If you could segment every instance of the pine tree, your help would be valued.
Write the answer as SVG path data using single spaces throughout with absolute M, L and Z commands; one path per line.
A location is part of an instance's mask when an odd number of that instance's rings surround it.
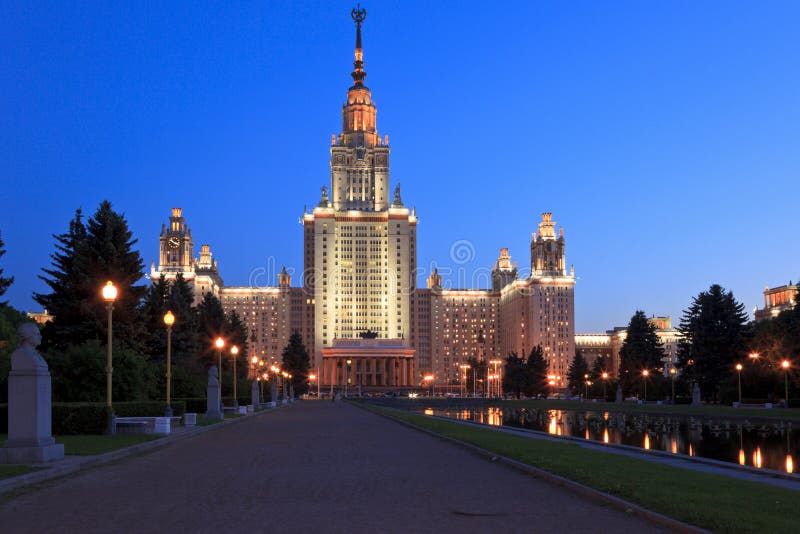
M 549 387 L 548 380 L 548 374 L 549 364 L 544 358 L 542 346 L 538 345 L 531 350 L 526 363 L 528 375 L 528 386 L 526 392 L 528 396 L 546 395 Z
M 568 381 L 568 386 L 573 393 L 574 394 L 581 394 L 584 390 L 584 386 L 589 376 L 589 368 L 587 363 L 580 351 L 576 351 L 575 355 L 568 369 L 567 375 Z
M 301 395 L 307 392 L 308 388 L 308 374 L 310 366 L 310 358 L 299 332 L 295 331 L 290 337 L 289 342 L 283 351 L 282 356 L 282 368 L 292 375 L 291 380 L 295 391 L 295 395 Z
M 87 339 L 95 337 L 94 320 L 86 303 L 84 287 L 89 276 L 86 270 L 86 229 L 82 219 L 82 212 L 79 208 L 70 222 L 68 231 L 62 234 L 54 235 L 56 251 L 50 255 L 52 267 L 42 269 L 45 274 L 38 277 L 49 286 L 51 292 L 44 294 L 34 293 L 34 300 L 50 313 L 55 318 L 46 324 L 42 332 L 43 348 L 57 348 L 62 349 L 68 346 L 81 343 Z
M 515 353 L 511 353 L 505 360 L 503 372 L 503 391 L 515 395 L 518 399 L 526 391 L 529 385 L 529 375 L 526 364 L 525 359 L 520 357 Z
M 721 382 L 735 374 L 735 363 L 744 360 L 747 343 L 746 327 L 747 317 L 743 304 L 736 301 L 732 293 L 724 290 L 721 286 L 714 284 L 705 292 L 701 292 L 684 312 L 679 328 L 684 337 L 679 344 L 679 365 L 684 371 L 685 377 L 699 384 L 703 399 L 719 400 L 719 387 Z
M 175 317 L 175 323 L 172 330 L 172 358 L 173 390 L 176 396 L 195 397 L 204 395 L 207 380 L 207 368 L 203 361 L 197 357 L 200 351 L 199 342 L 199 324 L 197 310 L 194 305 L 194 296 L 192 288 L 184 278 L 182 273 L 178 273 L 175 280 L 171 283 L 167 305 Z
M 643 371 L 646 370 L 654 377 L 663 366 L 662 360 L 664 356 L 663 347 L 657 335 L 655 326 L 649 322 L 643 311 L 637 310 L 630 320 L 620 353 L 619 380 L 624 392 L 638 392 L 643 380 Z
M 166 338 L 166 327 L 162 319 L 168 309 L 168 304 L 170 285 L 162 273 L 159 279 L 150 285 L 146 292 L 141 312 L 141 318 L 145 326 L 144 353 L 155 361 L 161 361 L 165 358 Z
M 595 359 L 592 366 L 591 376 L 594 381 L 601 380 L 603 372 L 608 372 L 607 362 L 607 358 L 602 355 L 598 355 Z
M 0 267 L 0 297 L 5 294 L 7 290 L 13 282 L 14 278 L 12 277 L 3 277 L 4 270 Z M 5 255 L 4 243 L 0 235 L 0 258 Z M 0 306 L 7 304 L 4 302 L 0 302 Z
M 199 355 L 203 362 L 205 367 L 212 365 L 217 365 L 217 351 L 214 344 L 217 337 L 227 338 L 227 322 L 224 310 L 219 299 L 207 291 L 197 308 Z
M 118 287 L 118 296 L 114 303 L 113 322 L 115 343 L 135 349 L 142 349 L 143 329 L 139 317 L 140 304 L 147 290 L 144 285 L 138 284 L 143 278 L 144 264 L 138 251 L 132 247 L 138 242 L 133 238 L 124 215 L 114 211 L 110 202 L 106 200 L 102 202 L 93 216 L 87 223 L 86 248 L 87 261 L 86 270 L 88 276 L 83 287 L 86 304 L 93 310 L 96 321 L 96 332 L 106 333 L 106 304 L 102 299 L 100 293 L 101 286 L 107 281 L 111 281 Z

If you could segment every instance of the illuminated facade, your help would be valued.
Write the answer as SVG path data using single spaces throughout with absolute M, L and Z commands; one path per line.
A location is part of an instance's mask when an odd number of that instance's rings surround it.
M 598 357 L 605 357 L 609 358 L 605 369 L 613 376 L 617 376 L 620 363 L 620 351 L 627 336 L 627 329 L 623 327 L 617 327 L 604 333 L 581 333 L 575 334 L 575 346 L 582 354 L 589 364 L 590 369 Z M 655 316 L 648 319 L 649 323 L 655 327 L 657 336 L 662 345 L 665 356 L 662 360 L 664 364 L 663 374 L 669 377 L 669 370 L 676 366 L 679 344 L 683 334 L 677 329 L 672 327 L 670 316 Z
M 390 148 L 387 137 L 381 138 L 377 130 L 377 108 L 366 85 L 360 32 L 365 12 L 355 10 L 356 40 L 353 81 L 342 109 L 342 131 L 333 136 L 330 147 L 330 186 L 322 187 L 318 205 L 302 213 L 304 264 L 302 287 L 293 287 L 284 268 L 277 287 L 224 287 L 208 247 L 204 244 L 199 261 L 193 259 L 193 238 L 179 208 L 174 209 L 168 226 L 162 227 L 159 267 L 150 269 L 153 280 L 162 274 L 173 279 L 179 271 L 192 283 L 198 302 L 207 291 L 219 297 L 226 311 L 236 310 L 249 329 L 251 355 L 276 363 L 293 332 L 300 332 L 322 386 L 341 386 L 349 379 L 364 387 L 408 386 L 421 384 L 423 375 L 434 374 L 435 385 L 459 385 L 464 373 L 461 367 L 469 358 L 492 360 L 514 353 L 526 358 L 533 347 L 541 344 L 551 372 L 566 380 L 566 371 L 575 349 L 574 316 L 574 271 L 567 272 L 563 229 L 558 234 L 550 213 L 544 213 L 531 242 L 531 275 L 521 278 L 507 248 L 502 248 L 492 270 L 489 289 L 453 289 L 442 287 L 442 278 L 436 270 L 428 277 L 427 288 L 416 288 L 417 218 L 415 210 L 404 206 L 399 186 L 390 191 Z
M 793 284 L 791 281 L 786 285 L 773 288 L 765 287 L 764 292 L 764 308 L 755 310 L 755 319 L 759 321 L 776 317 L 783 311 L 793 308 L 797 302 L 800 285 Z
M 340 339 L 354 339 L 366 331 L 374 332 L 382 339 L 403 339 L 411 335 L 411 295 L 415 289 L 416 261 L 416 213 L 403 205 L 399 185 L 395 189 L 390 203 L 390 149 L 387 138 L 381 139 L 378 134 L 376 119 L 377 109 L 366 86 L 361 39 L 361 24 L 364 12 L 353 12 L 357 27 L 353 81 L 342 109 L 342 132 L 333 136 L 330 148 L 330 197 L 328 187 L 323 187 L 319 203 L 312 211 L 303 213 L 305 286 L 314 303 L 314 366 L 322 366 L 322 351 Z M 323 369 L 322 380 L 327 384 L 331 377 Z
M 195 297 L 195 305 L 200 302 L 204 294 L 209 292 L 218 297 L 223 282 L 219 274 L 217 262 L 212 256 L 209 244 L 202 245 L 199 259 L 194 257 L 194 244 L 191 230 L 182 214 L 182 208 L 172 208 L 168 224 L 162 224 L 159 242 L 159 261 L 157 269 L 154 261 L 151 265 L 150 279 L 155 282 L 163 275 L 168 282 L 174 281 L 179 272 L 193 289 Z

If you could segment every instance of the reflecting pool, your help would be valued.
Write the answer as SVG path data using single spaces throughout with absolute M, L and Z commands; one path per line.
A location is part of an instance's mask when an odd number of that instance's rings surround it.
M 620 444 L 695 456 L 794 473 L 794 462 L 800 454 L 800 425 L 782 421 L 751 423 L 745 420 L 735 420 L 714 416 L 673 416 L 588 410 L 562 410 L 523 408 L 509 410 L 496 407 L 464 409 L 441 409 L 425 408 L 423 413 L 479 422 L 490 425 L 522 428 L 540 431 L 559 436 L 571 436 L 603 443 Z

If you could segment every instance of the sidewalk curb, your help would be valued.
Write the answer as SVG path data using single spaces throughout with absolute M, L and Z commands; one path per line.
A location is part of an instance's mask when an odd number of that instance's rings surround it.
M 371 413 L 381 416 L 413 429 L 427 434 L 460 447 L 488 459 L 493 462 L 497 462 L 535 477 L 565 488 L 590 499 L 610 506 L 626 513 L 631 513 L 653 523 L 668 528 L 671 532 L 692 533 L 707 533 L 711 531 L 682 522 L 607 493 L 519 461 L 492 452 L 467 442 L 439 434 L 404 420 L 395 417 L 391 414 L 373 411 L 363 406 L 352 403 L 351 404 Z
M 123 448 L 98 455 L 83 457 L 79 460 L 68 465 L 44 464 L 44 469 L 15 477 L 0 480 L 0 498 L 4 497 L 9 493 L 25 487 L 56 479 L 91 468 L 108 464 L 118 460 L 153 451 L 191 437 L 229 425 L 239 423 L 267 413 L 271 413 L 277 408 L 268 408 L 247 416 L 226 420 L 216 424 L 194 428 L 173 436 L 172 435 Z M 37 464 L 31 467 L 39 467 Z

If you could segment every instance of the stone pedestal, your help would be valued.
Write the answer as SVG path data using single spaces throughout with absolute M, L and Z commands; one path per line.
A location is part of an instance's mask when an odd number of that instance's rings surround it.
M 260 397 L 259 384 L 257 380 L 253 380 L 251 387 L 251 399 L 254 409 L 258 409 L 261 401 Z
M 195 413 L 185 413 L 184 416 L 184 426 L 188 426 L 187 427 L 196 425 L 196 418 L 197 414 Z
M 616 403 L 621 404 L 623 401 L 623 395 L 621 385 L 618 385 L 615 401 Z
M 156 417 L 154 423 L 154 434 L 162 434 L 166 435 L 170 434 L 171 430 L 171 419 L 168 417 Z
M 692 406 L 699 406 L 702 404 L 701 399 L 701 395 L 700 388 L 698 383 L 695 383 L 693 387 L 692 396 Z
M 223 419 L 223 415 L 220 408 L 221 404 L 220 387 L 216 366 L 212 366 L 209 370 L 208 374 L 207 397 L 207 411 L 205 415 L 206 419 Z
M 51 379 L 46 362 L 34 349 L 41 342 L 38 327 L 33 323 L 25 323 L 19 327 L 20 347 L 11 354 L 11 369 L 8 379 L 8 438 L 0 452 L 0 463 L 42 463 L 62 459 L 64 455 L 64 446 L 56 443 L 51 434 Z

